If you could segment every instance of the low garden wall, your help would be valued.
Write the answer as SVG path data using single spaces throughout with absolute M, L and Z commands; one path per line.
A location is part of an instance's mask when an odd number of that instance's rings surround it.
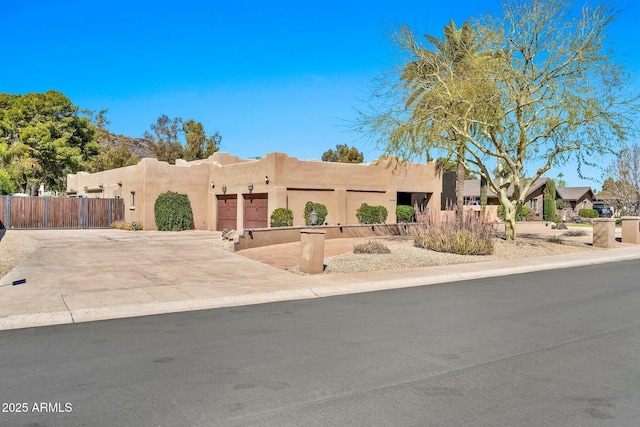
M 418 229 L 418 224 L 414 223 L 409 223 L 405 224 L 385 224 L 363 225 L 325 226 L 317 226 L 315 229 L 325 231 L 325 239 L 348 238 L 389 236 L 398 235 L 414 235 Z M 307 230 L 311 227 L 281 227 L 277 228 L 264 228 L 247 230 L 243 230 L 236 238 L 233 246 L 235 251 L 246 249 L 285 243 L 297 242 L 301 240 L 301 230 Z

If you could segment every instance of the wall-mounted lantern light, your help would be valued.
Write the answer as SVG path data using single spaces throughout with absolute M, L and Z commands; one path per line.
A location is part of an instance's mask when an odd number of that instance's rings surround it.
M 248 187 L 249 192 L 251 193 L 254 187 L 254 186 L 252 182 L 249 182 Z
M 211 181 L 211 188 L 215 188 L 215 182 L 213 181 Z
M 269 185 L 267 184 L 269 184 L 269 177 L 267 176 L 265 176 L 265 184 Z
M 314 229 L 316 224 L 317 224 L 318 219 L 318 215 L 314 208 L 313 208 L 309 214 L 309 216 L 310 222 L 312 226 L 312 229 Z
M 227 188 L 226 184 L 223 184 L 221 188 L 224 195 L 225 193 L 226 195 L 227 189 Z

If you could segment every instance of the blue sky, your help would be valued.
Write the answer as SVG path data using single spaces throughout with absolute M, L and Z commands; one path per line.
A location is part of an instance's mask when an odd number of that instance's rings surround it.
M 0 20 L 4 44 L 0 80 L 0 92 L 15 93 L 42 92 L 51 89 L 61 91 L 82 109 L 109 109 L 110 131 L 140 138 L 161 114 L 201 121 L 207 131 L 220 131 L 223 150 L 242 157 L 262 156 L 271 151 L 285 152 L 302 159 L 320 158 L 323 152 L 337 144 L 354 145 L 364 152 L 366 162 L 376 159 L 381 153 L 354 132 L 351 125 L 372 90 L 372 80 L 398 62 L 397 52 L 387 37 L 398 24 L 408 24 L 420 34 L 440 35 L 451 18 L 459 24 L 473 16 L 500 10 L 498 0 L 472 1 L 397 0 L 343 1 L 326 0 L 322 2 L 226 0 L 169 2 L 159 1 L 4 0 Z M 640 89 L 640 2 L 628 0 L 618 3 L 623 10 L 610 32 L 620 57 L 625 59 Z M 570 164 L 563 171 L 569 185 L 599 186 L 599 182 L 581 181 Z M 554 177 L 560 170 L 552 170 L 548 175 Z M 602 173 L 592 171 L 598 179 Z

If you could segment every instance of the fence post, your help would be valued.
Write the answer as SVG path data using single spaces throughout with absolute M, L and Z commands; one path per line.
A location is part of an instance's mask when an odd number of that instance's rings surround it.
M 80 215 L 80 227 L 81 229 L 85 228 L 84 225 L 84 215 L 85 207 L 84 209 L 85 201 L 85 197 L 81 198 L 79 217 Z
M 6 222 L 5 227 L 6 229 L 10 229 L 11 227 L 11 211 L 10 207 L 11 203 L 11 199 L 10 196 L 6 196 Z
M 49 205 L 49 198 L 47 197 L 45 198 L 44 215 L 44 228 L 47 229 L 48 229 L 48 223 Z
M 112 222 L 112 199 L 108 199 L 108 214 L 107 223 L 107 227 L 110 227 Z

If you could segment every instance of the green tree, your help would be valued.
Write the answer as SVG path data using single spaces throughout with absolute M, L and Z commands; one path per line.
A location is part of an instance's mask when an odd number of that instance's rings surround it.
M 564 174 L 560 172 L 557 176 L 557 187 L 566 187 L 567 185 L 566 179 L 565 181 L 564 178 Z
M 330 149 L 323 153 L 322 157 L 322 161 L 328 162 L 351 163 L 362 163 L 364 159 L 364 156 L 362 152 L 358 151 L 356 147 L 349 148 L 346 144 L 340 144 L 336 146 L 336 151 Z
M 441 157 L 436 160 L 436 170 L 444 172 L 454 172 L 459 173 L 459 161 L 455 160 L 455 161 L 449 158 Z M 475 175 L 470 171 L 463 168 L 463 176 L 462 184 L 460 182 L 459 177 L 457 177 L 458 181 L 456 185 L 464 185 L 464 180 L 469 180 L 476 179 L 476 175 Z M 464 187 L 462 193 L 464 195 Z
M 212 136 L 208 137 L 201 122 L 190 119 L 183 123 L 183 130 L 186 142 L 184 150 L 184 159 L 190 161 L 200 159 L 206 159 L 214 153 L 218 151 L 221 140 L 221 137 L 217 131 Z
M 74 173 L 83 168 L 84 164 L 98 152 L 99 148 L 94 139 L 95 129 L 87 118 L 78 115 L 78 108 L 62 93 L 54 91 L 43 93 L 30 93 L 23 95 L 0 94 L 0 143 L 6 144 L 5 151 L 4 167 L 15 188 L 34 195 L 38 186 L 43 183 L 48 189 L 61 190 L 66 186 L 66 173 Z
M 505 231 L 508 240 L 516 240 L 516 214 L 520 212 L 531 185 L 553 166 L 563 164 L 573 157 L 579 166 L 594 163 L 594 158 L 611 151 L 635 129 L 635 121 L 639 113 L 637 91 L 628 90 L 628 76 L 621 65 L 612 60 L 606 31 L 616 15 L 610 5 L 583 6 L 577 14 L 572 0 L 506 0 L 501 17 L 485 16 L 475 22 L 475 29 L 483 42 L 481 50 L 492 60 L 473 61 L 460 72 L 451 67 L 446 79 L 437 74 L 437 78 L 428 81 L 429 74 L 422 78 L 425 82 L 407 87 L 405 95 L 411 97 L 429 92 L 422 89 L 433 87 L 435 81 L 442 89 L 421 100 L 420 107 L 409 112 L 396 108 L 384 108 L 373 130 L 379 130 L 379 140 L 384 141 L 390 154 L 416 154 L 435 147 L 454 154 L 457 147 L 446 139 L 451 133 L 466 144 L 466 160 L 470 169 L 486 179 L 490 189 L 496 194 L 505 212 Z M 420 58 L 423 50 L 415 41 L 409 30 L 402 32 L 401 46 Z M 497 165 L 497 179 L 492 179 L 491 171 Z
M 106 117 L 108 110 L 104 109 L 97 112 L 98 113 L 88 110 L 83 110 L 83 112 L 89 119 L 95 128 L 95 140 L 99 144 L 100 150 L 87 164 L 87 169 L 92 172 L 96 172 L 134 165 L 138 163 L 140 159 L 138 156 L 132 153 L 127 139 L 123 137 L 118 138 L 108 131 L 107 127 L 110 123 Z
M 481 51 L 484 42 L 469 23 L 465 22 L 459 30 L 452 20 L 444 29 L 444 38 L 440 39 L 430 35 L 424 36 L 432 49 L 428 49 L 418 42 L 409 28 L 403 25 L 393 39 L 408 56 L 408 62 L 402 69 L 397 83 L 391 82 L 389 89 L 384 85 L 380 88 L 380 93 L 375 94 L 376 98 L 392 102 L 369 114 L 362 114 L 361 119 L 361 128 L 371 134 L 389 154 L 407 160 L 417 156 L 429 158 L 430 149 L 443 149 L 448 153 L 447 157 L 455 159 L 457 175 L 456 195 L 457 217 L 462 218 L 464 199 L 464 180 L 469 170 L 466 160 L 468 134 L 474 134 L 479 131 L 479 126 L 471 121 L 458 120 L 453 118 L 472 114 L 476 117 L 490 116 L 496 103 L 495 91 L 487 89 L 487 83 L 475 78 L 478 63 L 491 62 L 492 56 Z M 470 104 L 462 101 L 472 96 L 477 98 L 478 93 L 485 97 Z
M 173 119 L 163 114 L 157 119 L 156 123 L 151 125 L 151 129 L 153 133 L 146 131 L 144 135 L 146 139 L 150 141 L 152 150 L 159 161 L 165 161 L 171 164 L 175 164 L 176 159 L 184 157 L 184 149 L 179 138 L 179 133 L 181 130 L 182 119 L 178 117 Z
M 554 180 L 549 180 L 544 191 L 543 200 L 543 215 L 544 219 L 548 221 L 557 222 L 556 203 L 556 189 Z

